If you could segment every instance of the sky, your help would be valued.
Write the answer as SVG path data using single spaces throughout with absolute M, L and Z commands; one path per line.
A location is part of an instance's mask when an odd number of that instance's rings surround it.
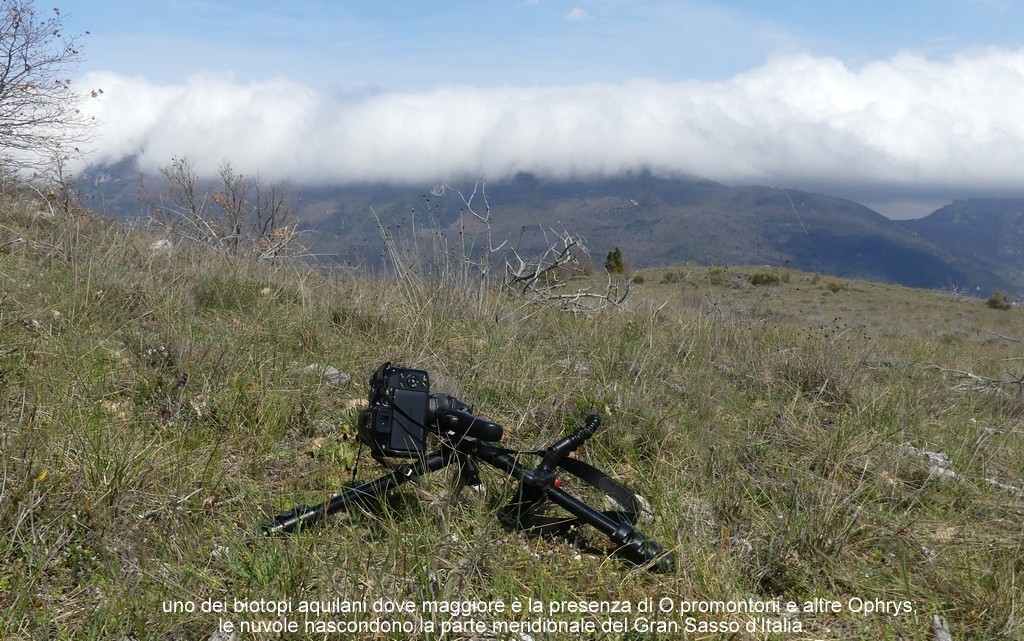
M 919 217 L 958 197 L 1024 195 L 1024 0 L 751 1 L 667 0 L 496 0 L 400 1 L 58 0 L 67 32 L 81 34 L 82 56 L 75 86 L 103 91 L 82 108 L 97 121 L 89 161 L 108 163 L 133 154 L 149 172 L 185 156 L 205 174 L 227 159 L 238 171 L 310 184 L 388 181 L 430 183 L 482 176 L 495 181 L 524 171 L 551 178 L 601 176 L 646 169 L 660 175 L 703 177 L 729 184 L 762 184 L 818 191 L 856 200 L 894 218 Z

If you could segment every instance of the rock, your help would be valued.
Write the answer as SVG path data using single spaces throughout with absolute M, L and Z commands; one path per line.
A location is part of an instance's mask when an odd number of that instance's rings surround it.
M 910 445 L 903 445 L 902 448 L 904 452 L 911 454 L 926 460 L 929 464 L 928 469 L 930 476 L 938 478 L 953 478 L 957 477 L 957 473 L 951 468 L 949 458 L 946 453 L 929 451 L 917 448 Z
M 933 615 L 932 626 L 932 630 L 934 641 L 952 641 L 953 639 L 948 622 L 946 619 L 937 615 Z
M 334 367 L 329 365 L 319 364 L 314 363 L 303 368 L 300 372 L 306 375 L 317 376 L 321 378 L 323 382 L 332 385 L 340 385 L 348 383 L 351 379 L 351 375 L 341 371 Z
M 585 365 L 581 363 L 574 363 L 568 359 L 561 359 L 554 363 L 562 369 L 563 373 L 570 374 L 586 375 L 590 373 L 590 369 Z
M 153 254 L 168 255 L 173 251 L 174 245 L 170 240 L 165 239 L 161 239 L 153 242 L 150 246 L 150 250 Z

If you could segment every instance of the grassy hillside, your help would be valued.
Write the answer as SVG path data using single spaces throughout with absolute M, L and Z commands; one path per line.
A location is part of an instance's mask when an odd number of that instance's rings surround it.
M 802 611 L 774 617 L 749 639 L 931 639 L 932 616 L 946 617 L 956 639 L 1016 639 L 1024 635 L 1022 521 L 1024 517 L 1024 409 L 1018 385 L 991 383 L 1019 373 L 1020 344 L 1001 337 L 1024 338 L 1024 316 L 934 292 L 843 280 L 801 272 L 697 267 L 644 272 L 630 311 L 577 316 L 446 283 L 375 279 L 344 272 L 325 274 L 294 265 L 265 265 L 196 248 L 153 251 L 151 237 L 84 214 L 57 217 L 33 199 L 3 197 L 0 217 L 0 637 L 11 639 L 187 639 L 278 638 L 271 633 L 230 635 L 221 624 L 282 622 L 275 613 L 237 613 L 236 602 L 413 602 L 413 614 L 337 614 L 336 621 L 491 624 L 494 620 L 593 621 L 601 639 L 683 638 L 685 625 L 745 625 L 765 618 L 747 614 L 680 614 L 682 602 L 792 602 Z M 613 472 L 645 497 L 653 516 L 643 529 L 677 553 L 677 572 L 658 576 L 564 541 L 541 539 L 502 529 L 493 515 L 508 492 L 494 473 L 486 477 L 487 495 L 445 500 L 443 479 L 401 489 L 383 514 L 348 514 L 294 537 L 268 540 L 253 536 L 257 523 L 298 502 L 321 501 L 351 479 L 377 474 L 366 455 L 357 466 L 354 421 L 367 377 L 384 359 L 432 371 L 436 389 L 453 392 L 504 425 L 512 446 L 537 447 L 596 408 L 605 425 L 579 456 Z M 509 607 L 529 596 L 550 604 L 625 601 L 633 613 L 422 614 L 423 602 L 442 601 Z M 297 638 L 406 638 L 404 632 L 355 635 L 296 634 Z M 352 377 L 335 383 L 308 365 L 331 365 Z M 680 631 L 655 635 L 638 623 L 643 617 Z M 328 621 L 333 616 L 291 612 L 291 621 Z M 565 638 L 565 634 L 534 633 L 500 638 Z M 479 632 L 459 632 L 445 638 L 493 638 Z M 663 598 L 675 604 L 673 612 L 657 613 Z M 627 631 L 599 631 L 624 619 Z M 651 598 L 655 613 L 636 613 Z M 691 639 L 729 636 L 697 632 Z

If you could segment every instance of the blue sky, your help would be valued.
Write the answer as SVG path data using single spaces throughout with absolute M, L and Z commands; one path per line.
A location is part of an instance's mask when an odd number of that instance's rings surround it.
M 70 0 L 60 3 L 72 32 L 92 32 L 85 40 L 85 69 L 105 69 L 162 82 L 181 82 L 199 70 L 230 71 L 241 81 L 282 75 L 320 89 L 372 87 L 399 90 L 423 89 L 445 83 L 538 85 L 621 82 L 642 77 L 669 82 L 724 79 L 762 64 L 773 54 L 802 52 L 833 56 L 854 65 L 911 51 L 938 58 L 979 46 L 1024 46 L 1024 11 L 1019 3 L 993 0 L 782 1 L 678 2 L 636 0 L 395 1 L 332 2 L 321 0 L 264 1 L 186 0 Z
M 860 200 L 892 216 L 918 215 L 948 199 L 980 193 L 1008 194 L 1020 189 L 1016 168 L 1024 165 L 1024 126 L 1016 122 L 1024 87 L 1024 14 L 1021 2 L 1006 0 L 708 2 L 704 1 L 550 0 L 399 2 L 160 0 L 144 2 L 71 0 L 60 4 L 69 31 L 83 33 L 82 86 L 103 88 L 105 95 L 87 108 L 104 123 L 93 157 L 106 161 L 134 152 L 150 170 L 182 154 L 210 169 L 226 157 L 242 169 L 304 181 L 401 180 L 428 181 L 475 173 L 497 178 L 520 170 L 556 176 L 611 173 L 643 167 L 665 173 L 700 175 L 731 184 L 754 182 L 828 191 Z

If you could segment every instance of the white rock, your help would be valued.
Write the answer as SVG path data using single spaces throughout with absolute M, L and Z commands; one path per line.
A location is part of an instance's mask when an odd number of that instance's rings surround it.
M 329 365 L 319 364 L 314 363 L 305 367 L 300 371 L 304 374 L 321 377 L 324 382 L 328 384 L 335 385 L 345 384 L 351 380 L 351 375 L 341 371 L 334 367 Z
M 150 246 L 150 251 L 155 254 L 169 255 L 173 251 L 174 245 L 170 240 L 165 239 L 161 239 L 153 242 Z

